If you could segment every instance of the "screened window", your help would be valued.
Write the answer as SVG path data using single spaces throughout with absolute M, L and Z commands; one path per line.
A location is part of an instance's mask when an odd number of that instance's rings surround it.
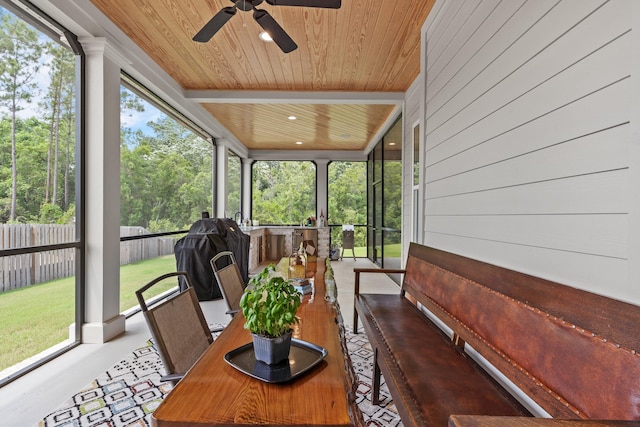
M 413 142 L 412 140 L 413 150 L 413 186 L 419 186 L 419 173 L 420 151 L 420 125 L 418 124 L 414 127 L 412 136 Z
M 332 161 L 328 166 L 328 214 L 327 218 L 331 227 L 331 244 L 341 245 L 342 236 L 342 225 L 354 225 L 354 239 L 355 252 L 359 256 L 366 256 L 367 193 L 367 162 L 360 162 Z
M 120 265 L 120 308 L 122 312 L 137 307 L 134 291 L 158 275 L 175 270 L 174 244 L 181 235 L 176 234 L 156 236 L 154 234 L 188 230 L 195 221 L 201 218 L 202 212 L 212 210 L 212 144 L 163 111 L 147 97 L 129 88 L 128 84 L 121 86 L 121 170 Z M 143 239 L 128 239 L 139 235 L 151 235 Z M 158 287 L 154 289 L 158 293 L 167 288 Z M 154 295 L 148 292 L 147 297 Z
M 386 268 L 400 268 L 401 260 L 402 189 L 402 120 L 398 119 L 372 151 L 369 156 L 368 198 L 369 218 L 369 250 L 368 255 L 374 262 Z
M 241 158 L 234 153 L 230 152 L 228 157 L 227 166 L 227 198 L 226 203 L 227 209 L 234 218 L 236 212 L 242 212 L 241 197 L 241 185 L 242 179 Z M 245 217 L 249 217 L 245 213 Z M 243 221 L 246 218 L 242 218 Z
M 252 220 L 258 220 L 261 225 L 300 225 L 308 218 L 316 215 L 316 167 L 314 163 L 309 161 L 255 161 L 252 167 Z
M 413 129 L 412 137 L 413 141 L 413 175 L 412 198 L 412 240 L 415 242 L 420 242 L 420 226 L 419 217 L 420 207 L 419 203 L 420 197 L 419 185 L 420 171 L 420 125 L 417 123 Z
M 62 27 L 23 6 L 17 16 L 11 3 L 0 8 L 0 182 L 0 325 L 0 372 L 0 385 L 48 359 L 79 342 L 79 329 L 69 327 L 80 320 L 76 311 L 76 293 L 80 285 L 76 280 L 76 260 L 81 249 L 77 229 L 79 199 L 78 182 L 80 142 L 76 136 L 79 120 L 76 109 L 77 86 L 75 69 L 80 57 L 73 51 Z M 34 358 L 20 368 L 13 366 L 30 358 Z
M 171 117 L 135 93 L 123 86 L 121 90 L 121 222 L 121 227 L 139 227 L 142 233 L 174 231 L 188 228 L 196 220 L 201 217 L 201 212 L 209 210 L 212 205 L 212 181 L 211 177 L 212 145 Z

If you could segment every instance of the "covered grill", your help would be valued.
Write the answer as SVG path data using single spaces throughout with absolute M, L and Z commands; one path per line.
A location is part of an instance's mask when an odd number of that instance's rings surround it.
M 204 218 L 195 222 L 191 227 L 187 235 L 177 241 L 174 249 L 177 271 L 187 271 L 199 300 L 205 301 L 223 298 L 210 264 L 210 261 L 218 252 L 229 251 L 233 253 L 245 283 L 248 283 L 248 268 L 250 237 L 241 231 L 234 220 L 222 218 Z M 185 288 L 184 278 L 179 281 L 181 291 Z

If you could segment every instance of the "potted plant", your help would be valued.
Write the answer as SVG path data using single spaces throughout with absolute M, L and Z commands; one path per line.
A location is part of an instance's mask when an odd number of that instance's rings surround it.
M 301 303 L 301 295 L 290 282 L 275 273 L 275 267 L 271 264 L 251 279 L 240 301 L 240 307 L 245 318 L 245 323 L 244 327 L 250 331 L 253 337 L 254 350 L 256 359 L 269 364 L 276 364 L 288 358 L 291 344 L 292 326 L 298 322 L 296 315 L 297 310 Z

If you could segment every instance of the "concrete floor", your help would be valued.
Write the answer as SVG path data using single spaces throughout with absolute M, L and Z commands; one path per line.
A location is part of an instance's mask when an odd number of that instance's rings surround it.
M 0 389 L 0 427 L 15 427 L 32 426 L 60 406 L 63 402 L 86 386 L 99 375 L 149 339 L 150 335 L 142 314 L 137 314 L 127 319 L 125 333 L 110 342 L 103 344 L 83 344 L 30 373 Z M 344 261 L 332 261 L 338 292 L 338 300 L 345 325 L 351 325 L 353 317 L 354 267 L 367 268 L 375 267 L 369 260 L 344 258 Z M 398 285 L 384 274 L 367 274 L 361 280 L 361 290 L 369 292 L 386 293 L 398 292 Z M 210 324 L 226 324 L 230 318 L 225 314 L 226 306 L 222 300 L 201 302 L 205 316 Z

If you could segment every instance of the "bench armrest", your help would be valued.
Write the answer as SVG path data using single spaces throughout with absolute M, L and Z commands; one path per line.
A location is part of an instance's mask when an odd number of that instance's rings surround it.
M 359 294 L 360 280 L 360 275 L 363 273 L 374 273 L 397 274 L 402 274 L 406 273 L 406 269 L 392 269 L 370 268 L 354 268 L 355 277 L 354 288 L 354 294 L 357 295 Z
M 406 273 L 406 269 L 392 269 L 370 268 L 354 268 L 355 277 L 354 288 L 354 302 L 353 325 L 353 333 L 356 334 L 358 333 L 358 315 L 357 310 L 355 305 L 360 286 L 360 275 L 364 273 L 374 273 L 397 274 L 402 274 Z

